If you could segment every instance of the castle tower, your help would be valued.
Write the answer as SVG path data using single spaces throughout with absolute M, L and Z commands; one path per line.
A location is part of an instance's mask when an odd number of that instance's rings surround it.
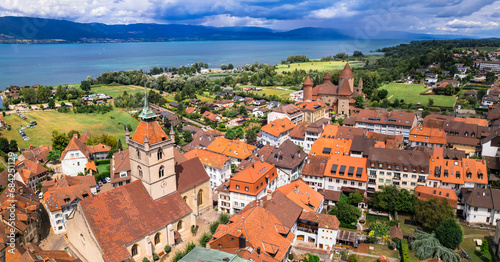
M 352 93 L 354 90 L 354 77 L 351 69 L 348 62 L 346 64 L 339 77 L 339 87 L 340 89 L 343 85 L 343 81 L 348 81 L 349 87 Z
M 331 82 L 331 77 L 329 73 L 327 71 L 323 78 L 323 83 L 326 83 Z
M 307 77 L 303 84 L 303 101 L 312 100 L 312 95 L 313 83 L 308 75 Z
M 173 136 L 169 137 L 156 120 L 156 115 L 150 108 L 147 96 L 147 92 L 145 88 L 145 94 L 144 107 L 139 116 L 141 120 L 132 137 L 128 134 L 126 134 L 130 158 L 132 181 L 141 180 L 144 186 L 150 195 L 154 200 L 170 194 L 177 190 L 176 185 L 174 150 L 173 146 L 174 142 Z

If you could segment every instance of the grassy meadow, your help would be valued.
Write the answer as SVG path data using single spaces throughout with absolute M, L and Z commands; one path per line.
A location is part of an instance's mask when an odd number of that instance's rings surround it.
M 287 71 L 303 70 L 307 71 L 314 70 L 323 71 L 342 70 L 347 62 L 337 61 L 312 61 L 314 62 L 296 63 L 291 63 L 289 68 L 287 64 L 278 64 L 276 71 L 280 73 Z M 349 63 L 352 68 L 356 67 L 360 67 L 363 65 L 362 62 L 356 61 L 350 61 Z
M 15 139 L 20 147 L 28 148 L 30 144 L 34 146 L 45 145 L 51 145 L 52 131 L 64 132 L 66 133 L 73 129 L 83 133 L 87 131 L 94 135 L 106 134 L 122 140 L 122 144 L 126 146 L 125 141 L 124 129 L 123 124 L 129 123 L 132 127 L 134 131 L 138 125 L 138 121 L 131 117 L 130 114 L 114 107 L 114 110 L 105 114 L 74 114 L 72 111 L 68 113 L 60 113 L 56 111 L 36 111 L 23 113 L 28 119 L 24 120 L 14 114 L 7 115 L 3 120 L 8 124 L 12 126 L 12 130 L 9 131 L 5 130 L 0 131 L 0 136 L 10 139 Z M 37 121 L 38 125 L 33 128 L 26 128 L 25 131 L 30 140 L 24 141 L 19 133 L 20 125 L 27 126 L 31 120 Z
M 454 105 L 456 98 L 455 96 L 433 95 L 422 95 L 420 94 L 426 90 L 425 85 L 405 84 L 392 83 L 383 86 L 378 89 L 386 89 L 388 92 L 388 97 L 390 101 L 394 101 L 396 99 L 404 99 L 405 103 L 409 103 L 416 104 L 419 102 L 423 105 L 427 105 L 429 99 L 434 99 L 434 106 L 445 107 L 451 107 Z

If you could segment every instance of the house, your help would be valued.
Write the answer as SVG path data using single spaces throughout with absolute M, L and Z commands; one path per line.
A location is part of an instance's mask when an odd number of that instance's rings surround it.
M 354 76 L 348 62 L 346 64 L 339 77 L 339 85 L 337 86 L 330 82 L 331 78 L 328 72 L 324 76 L 322 84 L 318 85 L 313 88 L 313 83 L 309 77 L 303 82 L 303 101 L 309 101 L 318 100 L 331 107 L 332 107 L 333 111 L 340 115 L 348 116 L 354 107 L 355 99 L 358 95 L 364 96 L 362 89 L 363 87 L 363 81 L 360 79 L 357 87 L 354 87 Z
M 414 193 L 417 197 L 418 199 L 423 200 L 427 200 L 431 198 L 446 199 L 451 207 L 455 209 L 456 210 L 458 206 L 458 198 L 455 191 L 451 189 L 443 188 L 438 188 L 419 185 L 415 188 Z
M 412 193 L 417 185 L 425 185 L 426 179 L 429 172 L 429 154 L 422 151 L 415 151 L 391 149 L 379 148 L 372 148 L 369 152 L 367 165 L 368 173 L 368 192 L 372 193 L 382 188 L 382 186 L 391 185 L 406 189 Z
M 273 149 L 270 154 L 265 160 L 266 162 L 274 165 L 277 169 L 278 176 L 277 185 L 279 187 L 289 183 L 293 180 L 297 179 L 300 176 L 307 154 L 303 152 L 300 148 L 287 138 L 280 146 Z
M 18 159 L 19 161 L 30 160 L 36 162 L 40 164 L 47 164 L 48 161 L 47 158 L 49 151 L 52 150 L 52 146 L 46 145 L 41 145 L 37 147 L 30 148 L 30 150 L 26 151 L 19 155 Z
M 410 134 L 411 129 L 417 125 L 417 118 L 415 113 L 400 112 L 392 111 L 377 111 L 371 110 L 361 109 L 357 117 L 356 118 L 355 127 L 378 133 L 396 135 L 403 135 L 405 141 L 408 141 Z
M 231 214 L 237 214 L 250 202 L 261 198 L 267 194 L 268 190 L 272 192 L 277 188 L 277 179 L 278 175 L 275 165 L 260 161 L 255 161 L 244 169 L 231 177 L 228 183 L 224 183 L 216 189 L 217 192 L 226 191 L 230 194 L 219 194 L 219 205 Z M 228 207 L 221 201 L 229 203 Z
M 231 162 L 229 157 L 206 150 L 200 149 L 194 149 L 184 154 L 187 159 L 198 158 L 201 162 L 206 172 L 210 178 L 210 187 L 212 188 L 220 186 L 225 180 L 231 178 Z
M 323 210 L 324 204 L 324 197 L 319 193 L 309 186 L 301 179 L 297 179 L 286 185 L 280 187 L 276 189 L 282 193 L 305 211 L 319 213 Z
M 305 145 L 305 130 L 310 124 L 306 122 L 300 122 L 293 128 L 289 135 L 289 139 L 295 144 L 305 149 L 304 147 Z
M 290 93 L 290 99 L 297 101 L 303 100 L 303 90 L 298 90 L 300 91 L 297 91 Z
M 499 155 L 500 141 L 500 130 L 496 129 L 493 133 L 486 137 L 481 140 L 482 149 L 481 152 L 482 156 L 491 157 L 498 157 Z
M 2 250 L 9 242 L 14 241 L 18 244 L 25 245 L 31 242 L 37 242 L 42 240 L 41 238 L 42 232 L 47 232 L 48 229 L 46 224 L 42 223 L 42 207 L 38 197 L 32 189 L 15 180 L 11 182 L 13 186 L 3 192 L 0 196 L 0 209 L 2 217 L 0 221 L 0 229 L 2 233 L 0 233 Z M 0 253 L 0 257 L 5 256 L 5 255 Z M 13 213 L 15 216 L 11 217 Z
M 180 103 L 176 102 L 173 101 L 169 103 L 169 106 L 176 108 L 179 107 L 179 104 Z
M 500 71 L 500 62 L 496 61 L 475 61 L 474 64 L 475 67 L 479 67 L 479 70 L 492 71 Z
M 314 155 L 309 155 L 306 161 L 300 178 L 308 185 L 312 188 L 318 191 L 325 188 L 325 179 L 324 175 L 326 167 L 326 163 L 328 162 L 329 158 L 328 156 Z
M 443 81 L 441 82 L 450 83 L 454 86 L 452 87 L 460 87 L 460 81 L 453 79 L 450 80 L 446 79 L 445 80 L 441 80 Z
M 333 190 L 345 192 L 355 192 L 357 189 L 362 195 L 366 191 L 367 185 L 367 159 L 348 156 L 336 155 L 329 156 L 323 175 L 323 189 Z
M 426 73 L 425 76 L 429 78 L 437 78 L 438 76 L 438 74 L 434 73 Z
M 263 106 L 267 104 L 267 101 L 263 99 L 259 99 L 261 100 L 254 101 L 253 104 L 255 106 Z
M 290 248 L 295 237 L 290 228 L 283 225 L 279 219 L 260 205 L 254 205 L 243 210 L 242 212 L 231 217 L 229 223 L 225 225 L 219 225 L 211 240 L 206 244 L 209 248 L 237 254 L 244 252 L 249 252 L 247 248 L 252 248 L 253 261 L 286 261 L 290 252 Z
M 206 147 L 206 150 L 210 151 L 227 156 L 231 160 L 231 164 L 236 164 L 236 165 L 240 164 L 243 160 L 248 159 L 256 148 L 255 146 L 246 143 L 238 140 L 230 140 L 223 137 L 216 137 L 214 141 L 210 145 Z
M 259 108 L 254 108 L 252 112 L 252 115 L 255 117 L 264 117 L 266 113 L 268 113 L 270 110 L 266 107 L 263 107 Z
M 445 159 L 442 157 L 434 155 L 430 157 L 429 168 L 429 174 L 427 178 L 427 186 L 452 189 L 458 192 L 462 188 L 485 188 L 488 183 L 488 179 L 486 161 L 481 159 L 476 159 L 464 158 L 460 160 L 454 159 Z
M 270 109 L 278 107 L 282 104 L 281 103 L 277 101 L 270 101 L 268 105 L 267 106 L 268 109 Z
M 190 132 L 192 136 L 199 132 L 203 131 L 202 129 L 194 126 L 188 125 L 186 125 L 182 127 L 183 132 L 184 131 L 188 131 Z
M 21 256 L 19 261 L 28 262 L 33 262 L 56 261 L 62 261 L 81 262 L 81 260 L 77 258 L 73 258 L 67 251 L 63 250 L 44 250 L 37 245 L 33 243 L 27 243 L 24 247 L 25 251 Z
M 468 89 L 470 90 L 466 90 L 465 89 L 464 94 L 472 97 L 477 98 L 478 92 L 477 90 L 473 89 Z
M 15 179 L 23 183 L 27 186 L 36 191 L 37 185 L 47 180 L 49 173 L 48 169 L 43 166 L 39 163 L 27 159 L 22 162 L 16 162 L 16 168 Z
M 187 107 L 185 111 L 187 114 L 191 114 L 195 112 L 197 110 L 195 108 L 191 107 Z
M 410 132 L 409 140 L 411 147 L 419 146 L 436 147 L 444 147 L 447 145 L 446 134 L 444 130 L 436 128 L 432 128 L 419 126 L 420 127 L 414 127 Z
M 291 122 L 288 118 L 284 118 L 278 119 L 270 122 L 266 125 L 261 128 L 262 136 L 262 140 L 261 140 L 263 144 L 269 144 L 273 146 L 277 146 L 281 145 L 284 141 L 288 139 L 291 131 L 295 126 L 295 124 Z
M 145 105 L 139 116 L 141 119 L 132 137 L 127 129 L 125 132 L 126 142 L 128 146 L 131 169 L 131 183 L 83 200 L 76 205 L 67 223 L 67 237 L 70 249 L 79 257 L 87 261 L 140 261 L 145 257 L 152 261 L 154 253 L 160 253 L 166 245 L 173 246 L 192 234 L 190 229 L 197 224 L 195 218 L 212 205 L 208 176 L 198 158 L 188 160 L 174 149 L 173 134 L 167 135 L 156 120 L 156 116 L 145 98 Z
M 167 128 L 171 128 L 176 126 L 180 124 L 182 122 L 176 114 L 172 114 L 166 111 L 162 111 L 161 114 L 163 122 L 165 123 Z
M 220 121 L 222 119 L 219 116 L 209 111 L 205 111 L 202 116 L 202 118 L 206 118 L 211 121 L 216 122 Z
M 299 123 L 298 128 L 293 129 L 289 136 L 292 141 L 297 145 L 303 148 L 304 152 L 309 153 L 313 145 L 317 139 L 321 137 L 326 138 L 331 138 L 335 137 L 337 131 L 338 125 L 331 125 L 329 119 L 323 118 L 311 124 L 304 122 Z
M 221 99 L 219 100 L 215 100 L 214 99 L 213 104 L 219 107 L 220 108 L 228 108 L 233 106 L 234 105 L 234 101 L 233 100 Z
M 131 169 L 130 162 L 129 149 L 125 149 L 127 150 L 122 150 L 118 152 L 114 153 L 112 158 L 110 161 L 110 177 L 113 188 L 116 188 L 131 182 Z
M 462 201 L 465 205 L 463 215 L 465 219 L 468 223 L 475 224 L 473 223 L 489 224 L 494 226 L 498 225 L 497 220 L 500 219 L 500 189 L 470 188 L 463 188 L 462 191 Z
M 327 209 L 327 212 L 331 207 L 335 206 L 340 199 L 342 192 L 340 191 L 323 189 L 319 189 L 318 192 L 324 196 L 325 200 L 325 205 Z
M 237 254 L 233 254 L 215 249 L 208 249 L 204 247 L 197 246 L 182 258 L 178 262 L 197 262 L 201 261 L 208 262 L 218 262 L 222 261 L 241 262 L 251 262 L 255 260 L 244 259 Z
M 319 101 L 306 101 L 302 102 L 299 102 L 295 104 L 303 113 L 304 122 L 313 123 L 319 120 L 324 118 L 328 118 L 328 113 L 326 109 L 327 107 L 323 102 Z
M 378 144 L 376 140 L 372 138 L 368 138 L 367 136 L 362 136 L 354 135 L 349 152 L 349 155 L 354 157 L 367 158 L 369 155 L 369 150 L 372 148 L 377 147 L 381 147 L 385 148 L 385 144 Z
M 244 98 L 240 96 L 234 96 L 232 100 L 235 102 L 239 102 L 244 101 Z
M 63 174 L 75 176 L 79 173 L 85 173 L 89 170 L 97 171 L 95 168 L 94 159 L 105 159 L 109 150 L 111 150 L 111 147 L 106 145 L 100 144 L 93 146 L 86 146 L 84 140 L 87 139 L 83 136 L 79 138 L 75 133 L 64 150 L 62 151 L 60 159 L 62 166 Z
M 317 249 L 331 251 L 337 243 L 337 236 L 339 229 L 340 223 L 336 216 L 332 215 L 313 212 L 303 211 L 297 221 L 297 227 L 296 236 L 295 240 L 302 241 L 308 243 L 314 243 Z
M 50 180 L 42 185 L 43 197 L 45 201 L 44 204 L 50 219 L 50 223 L 55 234 L 58 234 L 66 232 L 68 218 L 73 211 L 75 207 L 80 201 L 91 197 L 97 193 L 96 187 L 97 185 L 94 176 L 76 176 L 74 177 L 63 175 L 63 177 L 52 184 Z
M 297 124 L 303 121 L 303 112 L 293 104 L 290 104 L 282 106 L 275 108 L 273 108 L 269 113 L 267 117 L 267 122 L 269 123 L 277 119 L 286 118 L 292 122 L 292 123 Z
M 182 149 L 183 152 L 187 152 L 193 149 L 198 148 L 204 149 L 210 145 L 215 139 L 217 137 L 223 136 L 223 135 L 220 131 L 216 130 L 203 130 L 193 135 L 193 141 L 185 145 Z
M 311 155 L 319 155 L 323 156 L 338 155 L 347 155 L 349 154 L 352 142 L 351 140 L 343 140 L 332 138 L 327 138 L 319 137 L 313 144 L 309 153 Z

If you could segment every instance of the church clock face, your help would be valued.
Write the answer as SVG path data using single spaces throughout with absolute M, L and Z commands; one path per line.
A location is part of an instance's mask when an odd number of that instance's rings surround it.
M 165 180 L 161 182 L 161 187 L 164 188 L 167 186 L 167 182 Z

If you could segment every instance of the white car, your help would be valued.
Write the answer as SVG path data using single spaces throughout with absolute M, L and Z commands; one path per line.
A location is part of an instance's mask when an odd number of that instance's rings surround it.
M 23 137 L 23 140 L 26 141 L 30 140 L 30 138 L 26 136 L 27 137 Z
M 105 178 L 107 183 L 110 183 L 111 181 L 110 177 L 107 177 Z

